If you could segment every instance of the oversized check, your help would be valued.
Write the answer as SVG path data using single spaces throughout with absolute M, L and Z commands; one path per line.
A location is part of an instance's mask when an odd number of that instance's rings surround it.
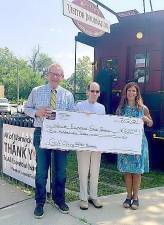
M 143 131 L 143 122 L 141 119 L 132 117 L 133 118 L 119 116 L 107 115 L 88 114 L 84 113 L 63 111 L 57 111 L 55 120 L 44 119 L 42 132 L 41 143 L 41 148 L 54 149 L 69 150 L 84 151 L 86 150 L 91 151 L 95 151 L 115 153 L 136 154 L 141 154 L 141 150 Z

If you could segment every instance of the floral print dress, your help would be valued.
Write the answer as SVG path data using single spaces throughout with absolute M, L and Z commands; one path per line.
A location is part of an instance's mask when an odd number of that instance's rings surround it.
M 118 154 L 118 159 L 117 163 L 119 171 L 125 173 L 130 173 L 141 174 L 145 172 L 149 172 L 149 162 L 148 145 L 147 140 L 145 134 L 143 134 L 142 144 L 141 155 L 134 155 L 122 154 Z M 136 106 L 132 108 L 128 105 L 124 108 L 122 115 L 124 116 L 131 117 L 135 117 L 142 118 L 144 114 L 144 108 L 143 106 L 141 111 L 138 111 L 137 107 Z

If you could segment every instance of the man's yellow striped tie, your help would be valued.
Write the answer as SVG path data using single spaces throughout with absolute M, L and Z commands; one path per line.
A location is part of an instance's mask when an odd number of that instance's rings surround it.
M 51 109 L 55 110 L 56 108 L 56 90 L 52 91 L 51 89 L 51 94 L 50 105 Z

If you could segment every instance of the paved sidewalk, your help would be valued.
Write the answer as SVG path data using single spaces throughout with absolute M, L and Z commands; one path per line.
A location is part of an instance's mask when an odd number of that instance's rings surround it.
M 48 204 L 45 205 L 45 216 L 41 219 L 33 219 L 33 209 L 35 204 L 34 199 L 30 199 L 27 195 L 12 185 L 9 184 L 4 181 L 0 180 L 0 225 L 164 225 L 164 187 L 150 189 L 144 190 L 140 192 L 140 208 L 136 211 L 129 209 L 123 209 L 121 202 L 125 199 L 125 194 L 118 194 L 105 197 L 101 197 L 104 203 L 104 207 L 101 209 L 97 209 L 90 205 L 88 210 L 84 211 L 80 210 L 78 204 L 80 203 L 77 201 L 69 204 L 70 208 L 70 213 L 66 215 L 62 214 L 55 208 L 52 205 Z
M 17 188 L 12 185 L 11 185 L 0 179 L 0 209 L 4 208 L 8 206 L 16 203 L 19 202 L 23 201 L 30 198 L 30 197 L 26 196 L 28 195 L 26 194 L 22 191 L 18 190 Z

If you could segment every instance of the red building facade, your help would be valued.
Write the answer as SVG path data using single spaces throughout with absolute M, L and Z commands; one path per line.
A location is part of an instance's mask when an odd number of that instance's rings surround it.
M 106 107 L 108 113 L 114 112 L 117 106 L 119 99 L 120 93 L 124 85 L 129 81 L 136 81 L 140 86 L 144 102 L 149 108 L 154 121 L 154 126 L 148 133 L 149 139 L 151 142 L 156 141 L 160 141 L 160 149 L 163 145 L 164 133 L 164 10 L 160 11 L 150 12 L 143 14 L 138 14 L 130 16 L 122 17 L 118 23 L 112 25 L 110 34 L 105 33 L 102 37 L 94 38 L 96 37 L 91 37 L 83 33 L 79 33 L 75 40 L 88 45 L 94 47 L 94 80 L 99 81 L 102 90 L 106 92 L 104 100 L 101 101 Z M 107 79 L 101 74 L 104 69 L 107 71 L 112 72 L 112 85 L 109 83 L 109 79 Z M 106 79 L 107 80 L 102 83 L 102 79 Z M 153 138 L 155 133 L 157 138 Z M 107 96 L 111 94 L 111 98 Z M 111 108 L 108 108 L 109 104 Z

